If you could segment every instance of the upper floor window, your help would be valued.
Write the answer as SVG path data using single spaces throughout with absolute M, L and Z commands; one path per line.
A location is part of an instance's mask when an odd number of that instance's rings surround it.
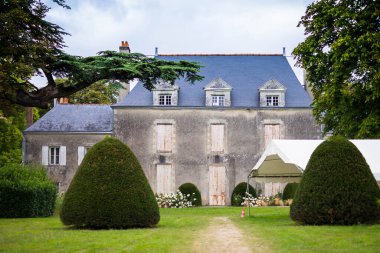
M 232 87 L 226 82 L 223 79 L 219 78 L 215 78 L 208 84 L 204 87 L 206 97 L 205 102 L 206 102 L 205 106 L 222 107 L 230 107 L 231 105 L 231 93 Z
M 42 146 L 41 155 L 42 160 L 41 161 L 42 165 L 66 165 L 66 146 L 52 145 L 50 146 Z
M 279 96 L 277 95 L 275 96 L 266 96 L 266 105 L 269 106 L 279 106 Z
M 260 106 L 263 107 L 285 107 L 285 103 L 286 87 L 283 85 L 278 81 L 274 79 L 267 81 L 263 86 L 259 88 L 260 98 Z
M 159 98 L 159 105 L 172 105 L 172 96 L 170 95 L 160 95 Z
M 225 149 L 224 146 L 225 146 L 225 142 L 224 138 L 225 134 L 225 125 L 223 124 L 211 124 L 211 152 L 214 152 L 223 153 Z
M 173 106 L 178 106 L 179 87 L 168 82 L 160 81 L 158 81 L 155 85 L 154 89 L 152 89 L 153 95 L 153 106 L 164 106 L 168 105 Z
M 59 165 L 60 163 L 60 147 L 49 147 L 49 164 L 52 165 Z
M 212 95 L 212 106 L 224 106 L 224 96 L 222 95 Z
M 157 124 L 156 127 L 156 152 L 161 152 L 168 153 L 172 152 L 172 147 L 173 129 L 173 125 L 171 124 Z

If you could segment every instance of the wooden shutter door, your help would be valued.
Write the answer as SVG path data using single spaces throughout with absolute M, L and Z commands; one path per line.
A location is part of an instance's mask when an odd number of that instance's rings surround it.
M 265 125 L 264 134 L 265 144 L 265 148 L 269 145 L 270 141 L 274 139 L 280 139 L 280 126 L 279 124 L 275 125 L 271 124 L 272 125 L 269 124 Z
M 156 193 L 158 194 L 162 193 L 163 194 L 167 194 L 173 192 L 174 180 L 172 164 L 157 164 L 157 189 Z
M 225 167 L 223 166 L 209 166 L 209 205 L 225 205 L 226 183 Z
M 172 130 L 173 132 L 172 125 L 170 124 L 157 124 L 156 129 L 156 138 L 157 136 L 156 142 L 157 152 L 172 152 Z
M 211 127 L 211 151 L 216 152 L 224 152 L 224 125 L 222 124 L 212 124 Z

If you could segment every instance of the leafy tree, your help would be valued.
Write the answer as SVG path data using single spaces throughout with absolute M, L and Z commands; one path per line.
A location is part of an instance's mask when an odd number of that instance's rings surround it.
M 117 96 L 119 92 L 119 88 L 123 88 L 118 83 L 101 81 L 99 81 L 69 96 L 69 103 L 76 104 L 112 104 L 117 102 Z
M 0 100 L 4 100 L 12 104 L 19 104 L 25 106 L 47 108 L 53 98 L 66 97 L 89 86 L 94 83 L 101 80 L 119 80 L 127 82 L 136 79 L 142 81 L 147 89 L 152 89 L 157 81 L 161 79 L 172 83 L 178 78 L 183 78 L 192 83 L 203 78 L 197 74 L 200 68 L 198 64 L 184 61 L 176 62 L 171 62 L 149 57 L 136 53 L 129 54 L 110 51 L 100 52 L 97 56 L 87 57 L 72 56 L 63 52 L 63 35 L 67 35 L 60 26 L 44 20 L 49 7 L 39 0 L 20 1 L 14 0 L 0 2 L 0 27 L 1 31 L 0 38 Z M 44 75 L 48 83 L 45 87 L 39 88 L 30 81 L 30 77 L 35 74 Z M 54 79 L 55 78 L 66 78 L 66 82 L 58 86 Z M 65 0 L 52 0 L 65 8 L 70 8 L 65 4 Z
M 22 139 L 22 135 L 21 131 L 6 118 L 2 117 L 0 120 L 0 167 L 6 164 L 11 163 L 20 163 L 22 159 L 22 152 L 21 147 Z
M 321 0 L 313 3 L 307 7 L 306 13 L 302 18 L 299 24 L 305 27 L 305 34 L 307 38 L 295 48 L 293 52 L 298 62 L 307 72 L 307 79 L 314 95 L 314 114 L 319 122 L 325 124 L 325 133 L 329 131 L 351 138 L 380 138 L 380 10 L 378 1 L 368 0 Z

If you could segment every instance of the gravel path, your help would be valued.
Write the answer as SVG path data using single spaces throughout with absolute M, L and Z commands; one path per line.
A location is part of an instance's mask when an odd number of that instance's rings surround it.
M 194 251 L 201 253 L 206 253 L 216 252 L 221 253 L 226 252 L 231 253 L 248 253 L 252 252 L 248 244 L 244 239 L 242 232 L 233 224 L 229 218 L 225 217 L 217 217 L 212 220 L 210 225 L 197 236 L 197 239 L 194 244 Z

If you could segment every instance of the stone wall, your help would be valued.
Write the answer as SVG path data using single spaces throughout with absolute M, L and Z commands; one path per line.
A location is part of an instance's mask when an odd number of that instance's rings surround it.
M 47 170 L 49 178 L 58 184 L 59 184 L 59 191 L 62 192 L 66 191 L 78 167 L 78 146 L 87 146 L 89 147 L 104 139 L 107 134 L 90 134 L 82 133 L 78 134 L 40 133 L 28 133 L 24 135 L 24 151 L 25 153 L 24 162 L 32 162 L 41 164 L 42 160 L 42 146 L 66 146 L 66 165 L 48 165 Z
M 125 143 L 131 148 L 138 158 L 148 178 L 153 190 L 156 191 L 157 185 L 157 176 L 156 165 L 161 163 L 172 164 L 174 171 L 174 185 L 176 189 L 182 184 L 188 182 L 195 184 L 201 191 L 203 204 L 209 204 L 209 167 L 213 165 L 224 165 L 226 169 L 226 204 L 230 204 L 230 197 L 233 189 L 238 183 L 246 181 L 248 174 L 260 157 L 265 148 L 264 129 L 266 124 L 280 124 L 280 139 L 321 139 L 320 128 L 315 122 L 309 108 L 244 109 L 183 108 L 114 108 L 114 135 Z M 156 153 L 155 140 L 155 128 L 158 121 L 173 122 L 173 148 L 171 153 L 167 154 Z M 210 124 L 219 122 L 225 125 L 225 151 L 217 156 L 210 151 Z

